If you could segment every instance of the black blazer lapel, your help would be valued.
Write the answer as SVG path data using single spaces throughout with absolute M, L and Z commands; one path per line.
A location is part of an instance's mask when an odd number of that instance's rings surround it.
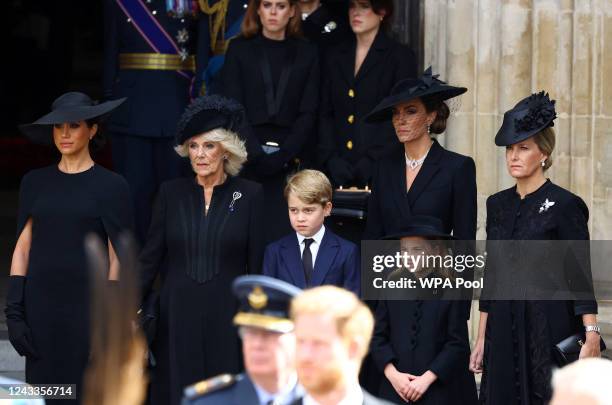
M 286 238 L 281 245 L 281 256 L 283 259 L 287 271 L 293 279 L 294 285 L 300 288 L 306 288 L 306 282 L 303 269 L 303 265 L 300 254 L 300 248 L 298 244 L 296 236 L 292 235 L 292 237 Z
M 439 171 L 439 161 L 443 153 L 443 149 L 435 139 L 427 156 L 408 193 L 409 204 L 412 206 L 437 172 Z
M 327 229 L 326 229 L 316 257 L 313 276 L 311 282 L 312 287 L 321 285 L 332 265 L 339 249 L 339 244 L 335 236 Z
M 384 66 L 384 60 L 390 45 L 390 39 L 386 35 L 382 29 L 380 29 L 372 45 L 355 78 L 356 82 L 365 77 L 372 68 L 377 65 Z M 352 65 L 354 71 L 354 64 L 355 56 L 353 53 L 353 61 Z
M 412 216 L 411 209 L 407 194 L 406 185 L 406 168 L 403 147 L 391 156 L 392 161 L 391 180 L 393 183 L 393 199 L 399 208 L 403 218 L 408 218 Z
M 338 55 L 340 60 L 339 67 L 342 76 L 346 82 L 349 87 L 353 87 L 355 80 L 354 70 L 355 62 L 356 42 L 354 38 L 353 39 L 345 42 L 339 47 Z

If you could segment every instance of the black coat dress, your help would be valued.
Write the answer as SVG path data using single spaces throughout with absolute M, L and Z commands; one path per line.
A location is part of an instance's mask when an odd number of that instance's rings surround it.
M 319 115 L 319 153 L 320 165 L 325 168 L 336 186 L 343 185 L 347 186 L 356 185 L 362 186 L 369 183 L 374 162 L 391 147 L 398 143 L 391 123 L 379 124 L 367 124 L 361 121 L 383 98 L 388 96 L 393 86 L 402 79 L 417 76 L 417 60 L 413 52 L 407 47 L 389 38 L 384 31 L 380 30 L 359 70 L 355 76 L 356 39 L 354 35 L 348 40 L 329 50 L 322 73 L 321 105 Z M 348 164 L 352 167 L 349 177 L 340 168 Z
M 128 185 L 122 177 L 98 165 L 81 173 L 65 174 L 54 165 L 30 172 L 23 178 L 20 193 L 17 236 L 21 234 L 28 220 L 32 218 L 32 236 L 25 287 L 26 318 L 32 333 L 33 345 L 39 355 L 38 359 L 26 358 L 26 382 L 33 384 L 77 384 L 77 399 L 79 404 L 82 393 L 82 379 L 89 357 L 89 323 L 90 281 L 85 250 L 85 236 L 95 233 L 105 245 L 109 239 L 115 248 L 120 245 L 118 238 L 121 233 L 132 229 L 133 223 Z M 47 400 L 47 403 L 76 403 L 71 400 Z
M 473 159 L 444 149 L 435 139 L 429 152 L 409 191 L 406 192 L 405 156 L 403 146 L 379 161 L 373 177 L 372 190 L 369 203 L 366 239 L 378 239 L 392 233 L 398 220 L 402 218 L 409 218 L 413 215 L 426 215 L 441 219 L 446 233 L 452 233 L 458 240 L 474 240 L 476 235 L 476 217 L 477 211 L 475 165 Z
M 261 183 L 264 189 L 265 213 L 268 223 L 264 237 L 268 243 L 291 232 L 283 190 L 286 176 L 299 165 L 299 159 L 306 143 L 313 141 L 319 90 L 319 70 L 317 48 L 304 40 L 293 38 L 277 41 L 258 35 L 251 38 L 238 37 L 231 42 L 227 52 L 222 74 L 223 84 L 222 94 L 239 101 L 245 108 L 248 122 L 254 134 L 253 141 L 257 145 L 249 151 L 249 166 L 243 175 Z M 261 146 L 273 141 L 281 148 L 276 152 L 268 154 L 263 152 Z
M 430 369 L 438 378 L 430 387 L 418 403 L 425 405 L 444 405 L 448 404 L 473 405 L 477 403 L 476 385 L 473 374 L 468 370 L 470 350 L 465 312 L 465 303 L 458 301 L 426 300 L 403 301 L 397 300 L 384 300 L 379 302 L 376 311 L 376 324 L 371 346 L 371 356 L 382 374 L 387 364 L 393 363 L 398 371 L 419 376 Z M 387 379 L 382 377 L 379 396 L 399 404 L 405 403 Z
M 193 178 L 173 180 L 162 184 L 153 212 L 153 217 L 147 242 L 141 254 L 143 291 L 148 291 L 162 263 L 166 260 L 168 271 L 162 281 L 158 330 L 153 349 L 157 362 L 151 381 L 153 404 L 179 404 L 184 386 L 223 373 L 237 373 L 241 370 L 240 348 L 237 334 L 232 322 L 237 306 L 231 291 L 231 284 L 236 276 L 260 272 L 263 250 L 261 239 L 263 198 L 261 185 L 236 177 L 228 177 L 225 183 L 214 188 L 208 213 L 204 209 L 204 190 Z
M 597 303 L 593 301 L 480 301 L 480 311 L 488 313 L 485 340 L 484 369 L 480 398 L 482 403 L 499 405 L 522 404 L 546 404 L 551 395 L 550 378 L 553 365 L 552 346 L 582 329 L 581 314 L 597 314 Z M 548 180 L 542 187 L 521 199 L 514 186 L 489 197 L 487 201 L 487 240 L 589 240 L 588 209 L 582 199 Z M 546 199 L 556 204 L 545 210 L 540 209 Z

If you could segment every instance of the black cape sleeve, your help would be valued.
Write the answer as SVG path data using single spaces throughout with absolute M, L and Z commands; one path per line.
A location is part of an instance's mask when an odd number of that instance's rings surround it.
M 17 225 L 16 237 L 18 240 L 28 221 L 32 214 L 32 209 L 35 199 L 35 181 L 31 173 L 27 173 L 23 178 L 20 186 L 18 206 Z

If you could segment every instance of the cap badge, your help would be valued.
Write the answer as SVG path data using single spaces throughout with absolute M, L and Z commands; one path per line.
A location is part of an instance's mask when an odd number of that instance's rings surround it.
M 268 297 L 260 286 L 255 286 L 252 291 L 248 296 L 248 301 L 250 306 L 254 309 L 259 310 L 266 307 L 268 301 Z

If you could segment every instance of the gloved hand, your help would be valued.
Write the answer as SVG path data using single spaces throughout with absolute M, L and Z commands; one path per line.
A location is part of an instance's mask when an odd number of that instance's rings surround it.
M 287 162 L 285 155 L 282 151 L 278 151 L 270 154 L 263 155 L 259 160 L 256 166 L 255 171 L 258 175 L 270 176 L 278 173 L 284 170 Z
M 328 161 L 327 165 L 329 173 L 335 186 L 347 186 L 352 184 L 353 178 L 353 168 L 349 162 L 339 157 L 333 157 Z
M 31 331 L 26 321 L 24 297 L 24 292 L 26 280 L 26 276 L 16 276 L 14 275 L 9 277 L 9 281 L 7 298 L 5 312 L 9 335 L 9 340 L 20 356 L 38 358 L 38 354 L 34 347 Z

